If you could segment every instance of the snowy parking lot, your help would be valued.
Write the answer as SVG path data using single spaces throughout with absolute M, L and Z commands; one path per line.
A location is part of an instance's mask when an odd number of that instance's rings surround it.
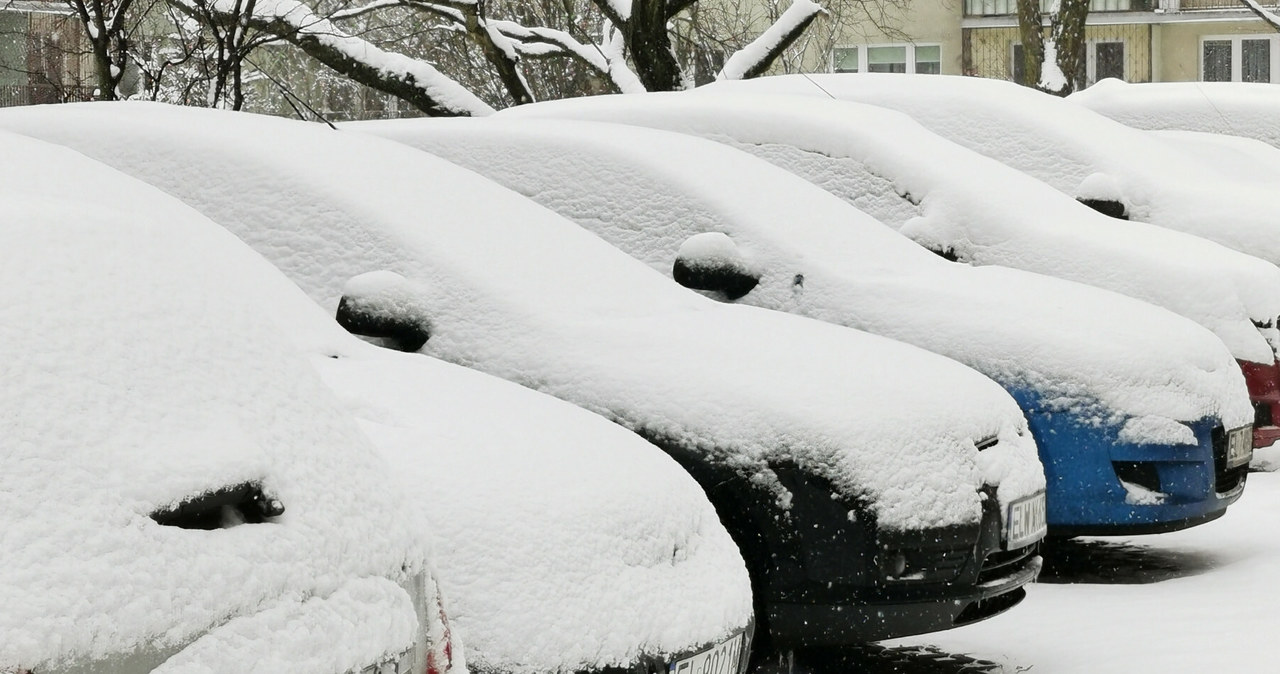
M 822 669 L 888 672 L 981 672 L 1055 674 L 1118 672 L 1275 672 L 1275 656 L 1268 644 L 1277 630 L 1276 607 L 1280 600 L 1276 579 L 1280 559 L 1280 473 L 1254 473 L 1242 498 L 1219 520 L 1184 531 L 1153 536 L 1075 539 L 1047 552 L 1045 571 L 1019 607 L 987 621 L 945 632 L 886 642 L 891 653 L 875 650 L 834 659 Z

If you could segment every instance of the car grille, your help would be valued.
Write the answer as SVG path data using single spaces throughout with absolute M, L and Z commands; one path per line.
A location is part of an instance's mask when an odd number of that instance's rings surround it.
M 994 551 L 985 558 L 978 576 L 978 585 L 1005 577 L 1012 573 L 1034 555 L 1038 546 L 1038 542 L 1021 548 L 1007 551 Z
M 906 571 L 903 578 L 921 582 L 950 582 L 958 577 L 970 558 L 972 550 L 971 546 L 958 546 L 946 548 L 935 548 L 914 550 L 908 553 Z
M 1228 493 L 1242 484 L 1248 471 L 1248 464 L 1231 469 L 1226 468 L 1228 445 L 1228 438 L 1227 433 L 1222 425 L 1218 425 L 1213 430 L 1211 435 L 1215 469 L 1215 492 L 1220 493 Z
M 1255 412 L 1255 418 L 1254 427 L 1270 426 L 1274 425 L 1273 419 L 1272 406 L 1267 401 L 1253 401 Z

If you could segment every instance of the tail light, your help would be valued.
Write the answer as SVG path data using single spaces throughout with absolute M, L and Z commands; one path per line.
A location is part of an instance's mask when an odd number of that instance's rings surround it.
M 451 630 L 447 616 L 443 606 L 441 596 L 437 588 L 435 595 L 435 601 L 438 619 L 437 623 L 432 625 L 429 631 L 430 643 L 426 661 L 426 674 L 447 674 L 453 669 L 453 647 Z

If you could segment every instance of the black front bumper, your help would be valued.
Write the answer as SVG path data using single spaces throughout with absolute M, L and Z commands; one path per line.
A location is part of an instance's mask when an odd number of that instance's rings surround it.
M 921 589 L 895 596 L 887 592 L 883 596 L 853 603 L 808 603 L 764 602 L 772 637 L 776 643 L 799 647 L 838 646 L 943 630 L 979 621 L 996 615 L 1019 603 L 1026 596 L 1023 586 L 1036 578 L 1042 566 L 1041 557 L 1032 554 L 1005 575 L 978 585 L 959 585 L 928 590 Z

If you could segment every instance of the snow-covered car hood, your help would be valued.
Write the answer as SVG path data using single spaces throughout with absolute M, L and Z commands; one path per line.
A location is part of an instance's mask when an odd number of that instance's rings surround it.
M 322 305 L 333 310 L 351 277 L 384 270 L 401 274 L 431 333 L 422 352 L 483 370 L 574 402 L 649 436 L 690 448 L 769 483 L 771 462 L 790 461 L 828 480 L 839 493 L 864 500 L 881 528 L 892 530 L 977 523 L 981 513 L 978 489 L 986 477 L 1001 476 L 999 495 L 1004 503 L 1044 487 L 1033 444 L 1017 405 L 997 384 L 942 356 L 860 332 L 750 307 L 720 305 L 681 288 L 565 219 L 504 188 L 435 157 L 384 139 L 274 118 L 143 104 L 62 106 L 38 116 L 5 115 L 3 122 L 66 144 L 171 192 L 228 228 L 263 253 Z M 980 466 L 974 442 L 998 436 L 1001 449 Z
M 641 97 L 591 97 L 510 108 L 495 117 L 560 117 L 629 123 L 703 136 L 749 151 L 817 184 L 930 249 L 976 265 L 1002 265 L 1093 285 L 1168 308 L 1212 330 L 1238 358 L 1267 364 L 1275 360 L 1271 346 L 1253 322 L 1273 325 L 1280 312 L 1280 268 L 1192 236 L 1148 225 L 1120 222 L 1095 212 L 1018 171 L 939 137 L 900 113 L 869 105 L 798 97 L 723 93 L 718 95 L 655 94 Z
M 742 559 L 700 487 L 668 456 L 630 432 L 580 408 L 488 375 L 428 358 L 376 348 L 348 334 L 279 271 L 223 229 L 180 201 L 59 147 L 5 134 L 6 149 L 20 142 L 49 156 L 64 156 L 98 171 L 82 171 L 98 193 L 131 205 L 131 218 L 163 224 L 170 246 L 159 248 L 175 260 L 153 264 L 151 250 L 111 222 L 99 226 L 129 252 L 130 264 L 183 265 L 184 274 L 121 300 L 147 306 L 138 299 L 198 284 L 246 310 L 276 319 L 380 450 L 395 476 L 416 520 L 416 539 L 429 538 L 455 633 L 467 647 L 467 659 L 484 672 L 564 672 L 632 665 L 639 656 L 662 656 L 701 647 L 747 626 L 751 618 L 751 588 Z M 261 671 L 323 672 L 333 654 L 317 647 L 312 633 L 347 634 L 366 651 L 407 629 L 373 608 L 402 608 L 411 598 L 395 586 L 360 578 L 323 600 L 293 597 L 255 615 L 236 618 L 201 637 L 164 664 L 164 673 L 240 671 L 247 662 Z M 356 533 L 341 537 L 347 546 L 383 540 Z M 354 665 L 377 662 L 380 651 Z M 204 333 L 223 340 L 223 329 Z M 71 177 L 64 159 L 57 170 Z
M 1067 100 L 1085 107 L 1128 126 L 1148 130 L 1177 129 L 1206 132 L 1253 138 L 1280 148 L 1280 89 L 1265 83 L 1221 82 L 1188 82 L 1131 84 L 1115 79 L 1105 79 L 1086 89 L 1068 96 Z
M 1242 374 L 1227 350 L 1211 332 L 1172 312 L 1098 288 L 1006 268 L 957 265 L 936 256 L 835 196 L 782 169 L 727 146 L 691 136 L 615 124 L 543 119 L 493 119 L 413 120 L 360 123 L 348 127 L 388 137 L 437 154 L 489 176 L 573 220 L 668 276 L 687 239 L 710 231 L 729 235 L 760 280 L 739 302 L 800 314 L 894 338 L 959 360 L 1010 388 L 1030 389 L 1054 411 L 1066 410 L 1115 425 L 1137 418 L 1185 421 L 1222 417 L 1231 428 L 1250 422 L 1252 412 Z
M 1280 196 L 1257 179 L 1243 183 L 1225 179 L 1212 167 L 1159 139 L 1051 95 L 1006 81 L 958 76 L 909 76 L 902 78 L 881 74 L 814 75 L 807 87 L 797 77 L 783 82 L 708 87 L 708 91 L 724 90 L 788 92 L 874 104 L 904 112 L 935 133 L 1025 173 L 1074 198 L 1121 202 L 1131 219 L 1193 234 L 1275 263 L 1280 263 L 1280 228 L 1271 215 L 1280 208 Z
M 413 601 L 406 589 L 427 570 L 427 537 L 374 447 L 252 295 L 223 293 L 224 270 L 209 262 L 208 241 L 239 244 L 221 229 L 211 239 L 189 223 L 164 217 L 167 196 L 61 147 L 6 133 L 0 135 L 1 250 L 0 279 L 0 431 L 4 447 L 0 458 L 0 666 L 45 672 L 149 669 L 235 616 L 285 616 L 274 637 L 323 650 L 334 673 L 377 663 L 411 648 L 422 637 Z M 190 529 L 174 506 L 220 489 L 253 482 L 285 512 L 237 525 L 239 513 L 221 508 L 222 528 Z M 316 640 L 315 602 L 337 602 L 372 620 L 373 636 L 332 624 L 325 640 Z M 187 659 L 209 671 L 237 671 L 232 653 L 204 651 Z M 309 672 L 303 660 L 276 671 Z

